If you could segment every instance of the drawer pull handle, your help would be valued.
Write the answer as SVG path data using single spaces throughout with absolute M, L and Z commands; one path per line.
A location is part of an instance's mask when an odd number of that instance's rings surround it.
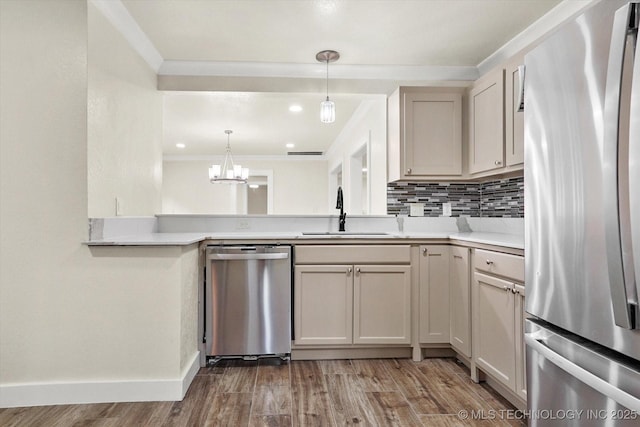
M 462 256 L 458 255 L 453 255 L 453 257 L 458 259 L 462 259 Z
M 489 265 L 495 264 L 494 263 L 494 262 L 490 260 L 486 260 L 486 264 Z

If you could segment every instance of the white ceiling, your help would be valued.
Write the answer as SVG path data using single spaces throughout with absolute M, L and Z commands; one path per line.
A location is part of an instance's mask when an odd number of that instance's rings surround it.
M 235 155 L 283 155 L 289 150 L 283 145 L 288 142 L 296 143 L 295 151 L 325 151 L 335 139 L 361 101 L 372 96 L 353 94 L 366 91 L 348 89 L 364 82 L 382 78 L 397 84 L 402 78 L 417 81 L 429 80 L 432 75 L 451 76 L 450 80 L 470 80 L 478 76 L 478 66 L 500 48 L 560 3 L 559 0 L 91 0 L 119 28 L 162 78 L 178 76 L 215 76 L 220 80 L 226 77 L 224 92 L 165 92 L 164 129 L 164 154 L 205 155 L 220 154 L 226 142 L 225 129 L 232 129 L 231 146 Z M 315 61 L 316 52 L 331 48 L 340 52 L 340 61 L 330 65 L 330 76 L 334 76 L 334 88 L 342 93 L 329 92 L 336 103 L 337 121 L 330 125 L 319 123 L 319 103 L 324 97 L 324 66 Z M 238 76 L 247 79 L 269 78 L 260 93 L 239 93 L 247 87 L 232 89 Z M 301 81 L 313 82 L 311 93 L 300 93 Z M 304 107 L 301 113 L 289 113 L 288 108 L 294 102 Z M 178 79 L 165 86 L 180 90 L 183 81 Z M 580 3 L 582 7 L 592 0 L 565 0 L 563 4 Z M 181 150 L 174 147 L 179 141 L 188 146 Z M 270 93 L 269 83 L 281 93 Z
M 122 0 L 125 6 L 165 60 L 196 61 L 267 62 L 305 64 L 315 63 L 315 53 L 325 49 L 338 50 L 341 54 L 340 64 L 353 65 L 398 65 L 475 66 L 557 4 L 560 0 L 261 0 L 168 0 L 162 1 L 140 0 Z

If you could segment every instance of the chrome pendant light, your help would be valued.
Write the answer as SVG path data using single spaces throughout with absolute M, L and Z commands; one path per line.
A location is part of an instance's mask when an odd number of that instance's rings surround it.
M 333 123 L 335 120 L 335 103 L 329 99 L 329 63 L 337 61 L 340 57 L 339 53 L 337 51 L 329 50 L 323 50 L 325 51 L 318 52 L 316 56 L 317 61 L 326 63 L 326 100 L 321 102 L 320 119 L 322 123 Z
M 224 130 L 225 134 L 227 134 L 227 143 L 225 156 L 222 165 L 214 164 L 209 168 L 209 178 L 211 183 L 246 184 L 249 176 L 249 168 L 243 168 L 238 164 L 234 164 L 231 152 L 230 143 L 230 134 L 234 131 L 230 130 Z

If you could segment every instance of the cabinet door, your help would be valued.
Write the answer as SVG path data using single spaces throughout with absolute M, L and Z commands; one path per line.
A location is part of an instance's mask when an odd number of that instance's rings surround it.
M 404 98 L 404 154 L 405 178 L 416 176 L 441 175 L 462 175 L 462 98 L 460 94 L 416 93 L 405 93 Z
M 409 344 L 411 336 L 411 266 L 364 266 L 356 265 L 354 280 L 354 344 Z
M 516 376 L 515 380 L 516 384 L 516 392 L 521 398 L 525 400 L 527 399 L 526 381 L 526 372 L 524 334 L 524 326 L 527 315 L 525 311 L 525 287 L 521 285 L 515 285 L 515 326 L 516 335 L 515 340 L 516 368 Z
M 471 357 L 471 312 L 470 289 L 470 279 L 469 248 L 455 247 L 450 248 L 451 253 L 450 260 L 450 343 L 458 352 L 467 357 Z
M 427 245 L 420 247 L 421 256 L 420 263 L 420 293 L 419 334 L 421 343 L 450 343 L 449 282 L 449 246 Z
M 512 166 L 524 163 L 524 111 L 517 111 L 519 107 L 519 98 L 520 88 L 518 67 L 524 63 L 524 55 L 520 54 L 512 58 L 506 65 L 505 102 L 505 148 L 506 166 Z
M 474 276 L 473 299 L 473 356 L 477 366 L 513 390 L 515 389 L 515 352 L 514 295 L 510 289 L 514 288 L 512 283 L 476 272 Z
M 352 344 L 353 288 L 353 267 L 349 265 L 320 265 L 316 266 L 295 266 L 294 305 L 294 320 L 295 344 Z
M 470 137 L 469 170 L 471 174 L 487 171 L 504 167 L 504 70 L 499 69 L 479 80 L 470 92 Z

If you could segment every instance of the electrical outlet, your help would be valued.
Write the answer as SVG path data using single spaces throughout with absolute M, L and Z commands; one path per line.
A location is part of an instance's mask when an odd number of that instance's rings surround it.
M 443 207 L 442 205 L 443 211 L 443 216 L 448 217 L 450 217 L 452 214 L 452 210 L 451 203 L 447 202 L 448 203 L 443 203 Z
M 246 219 L 238 219 L 236 223 L 236 229 L 241 230 L 246 230 L 250 228 L 249 221 Z

